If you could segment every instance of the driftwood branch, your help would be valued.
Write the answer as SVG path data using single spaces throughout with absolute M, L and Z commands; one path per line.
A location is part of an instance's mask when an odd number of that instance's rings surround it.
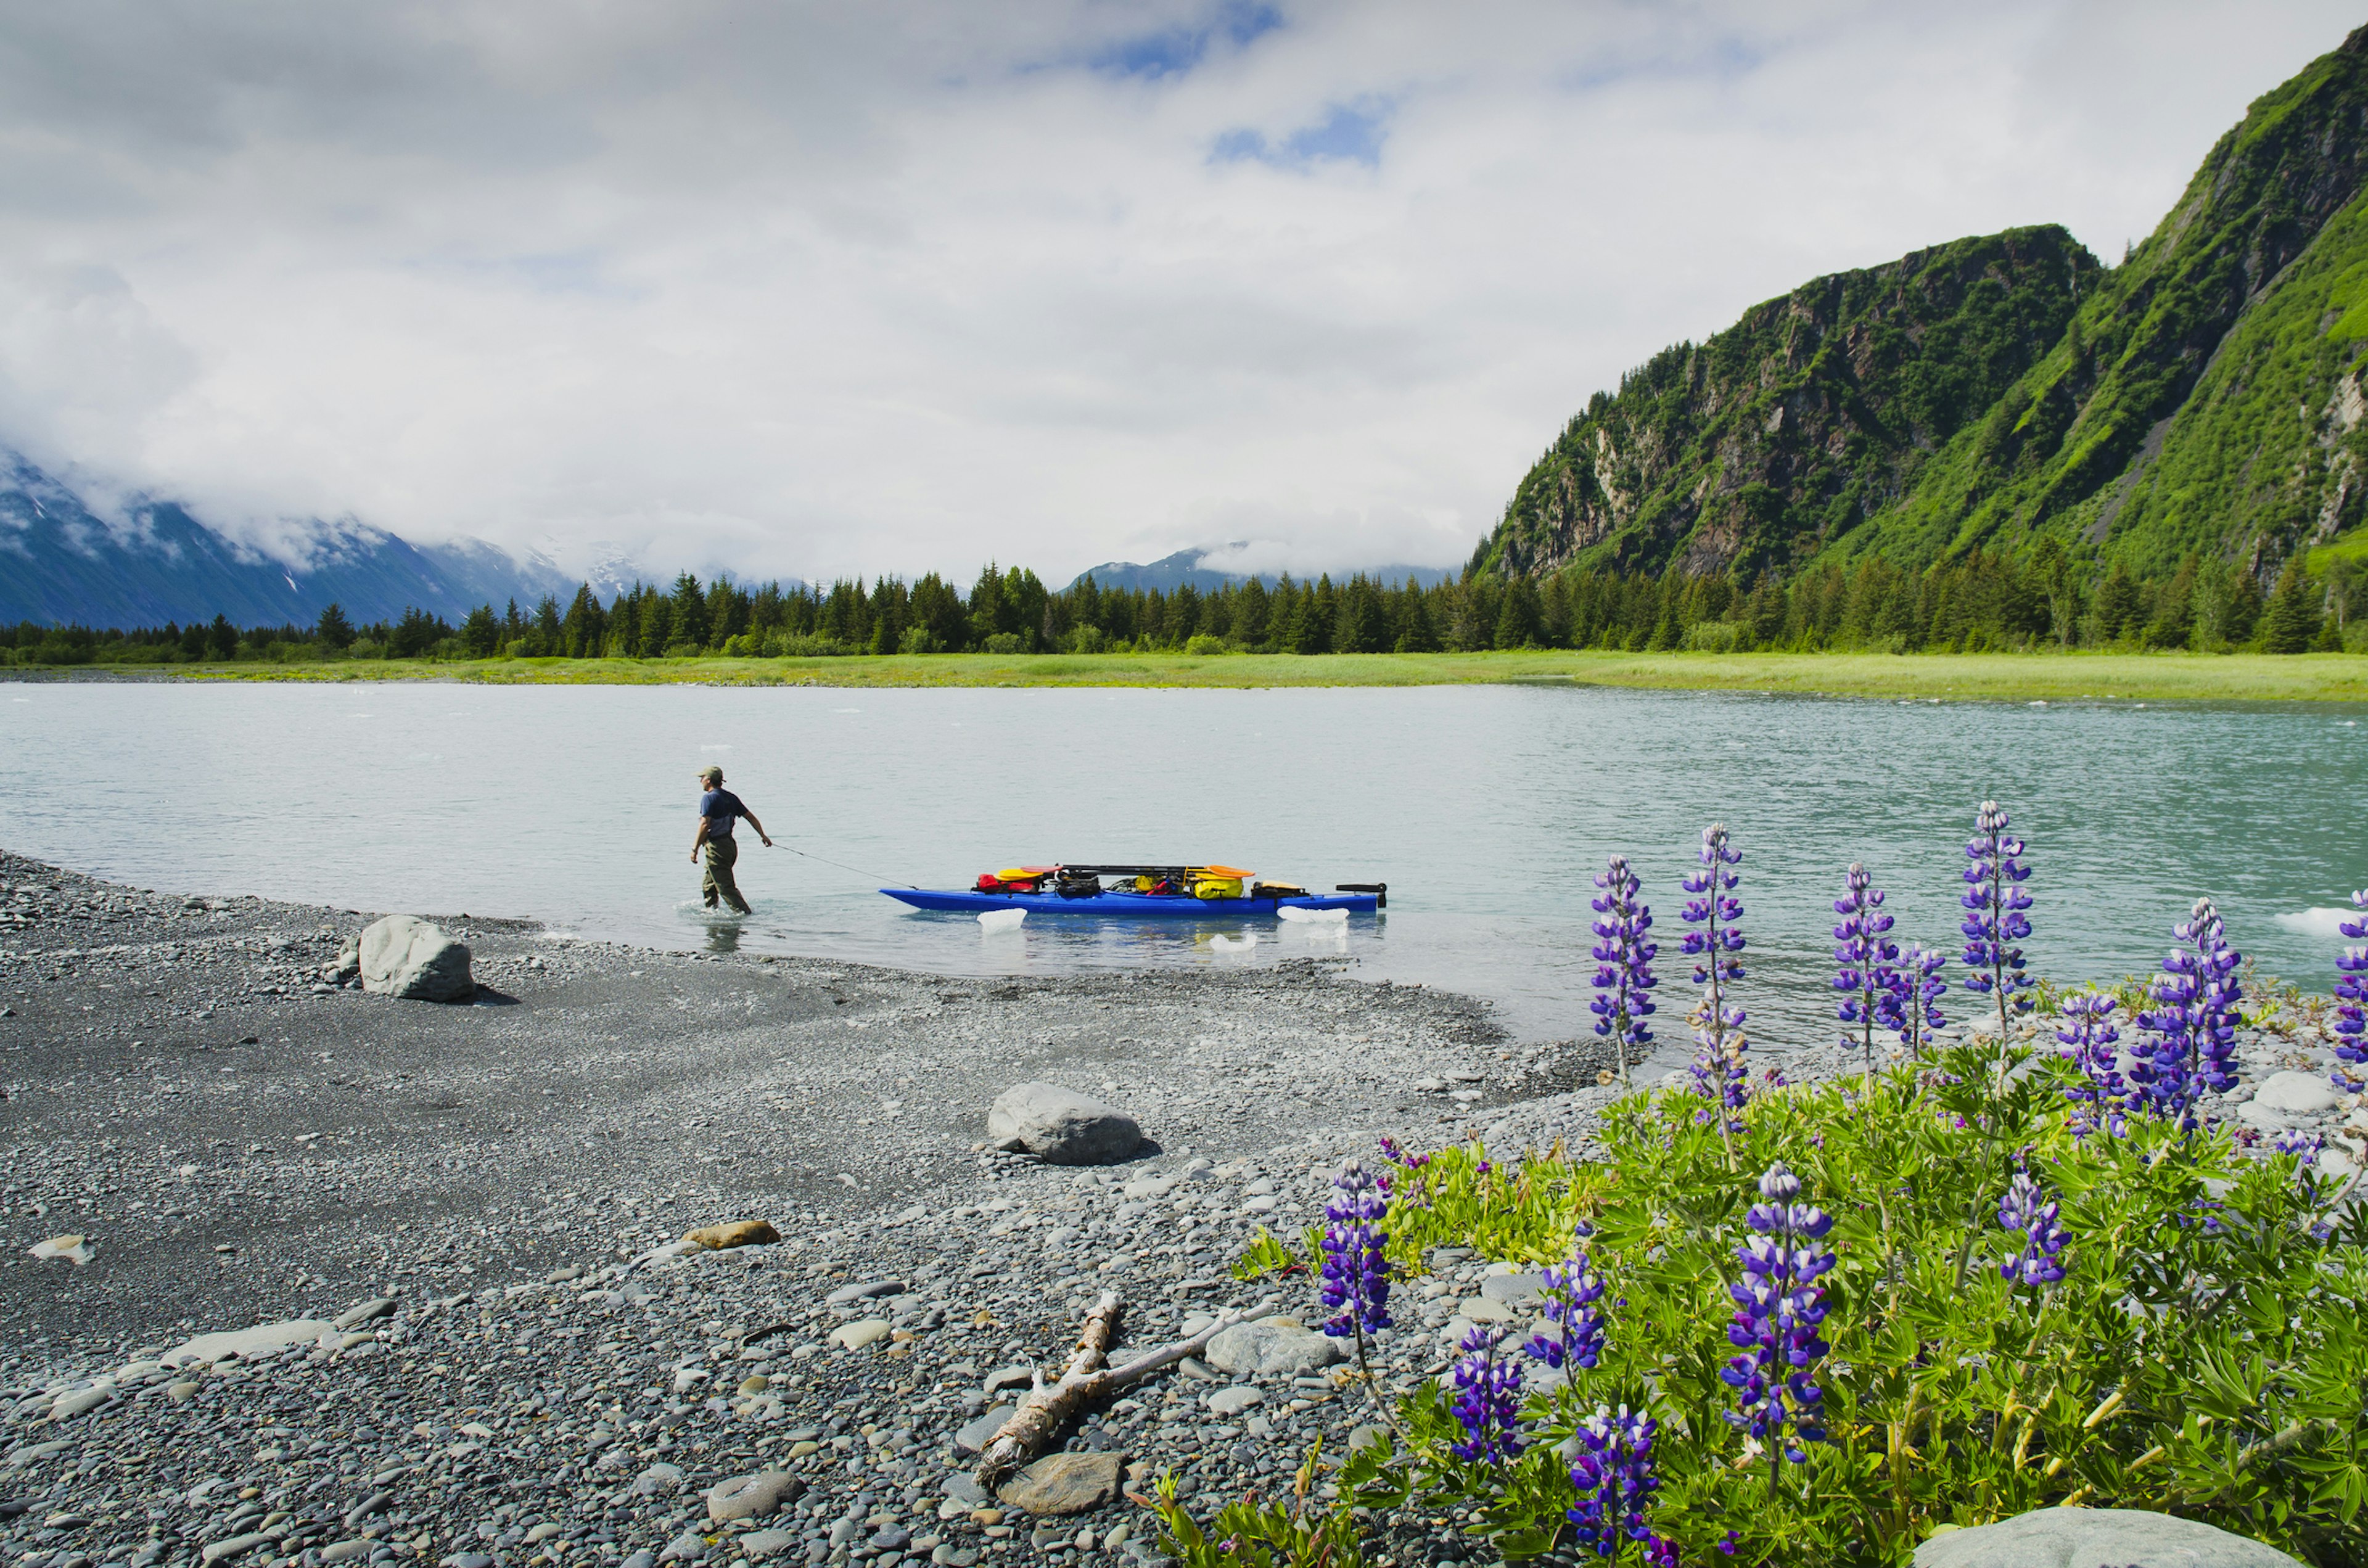
M 1247 1312 L 1224 1312 L 1198 1335 L 1169 1344 L 1113 1369 L 1105 1363 L 1121 1301 L 1117 1293 L 1106 1291 L 1088 1313 L 1078 1344 L 1059 1381 L 1047 1386 L 1040 1372 L 1034 1375 L 1030 1390 L 981 1452 L 976 1482 L 990 1495 L 1050 1442 L 1081 1408 L 1099 1401 L 1162 1369 L 1204 1349 L 1216 1334 L 1236 1324 L 1262 1318 L 1276 1309 L 1271 1299 Z

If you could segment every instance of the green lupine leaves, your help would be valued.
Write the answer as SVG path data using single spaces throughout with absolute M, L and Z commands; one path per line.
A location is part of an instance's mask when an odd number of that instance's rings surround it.
M 1571 1492 L 1557 1447 L 1598 1404 L 1629 1403 L 1661 1423 L 1654 1454 L 1663 1483 L 1650 1523 L 1691 1561 L 1716 1561 L 1731 1532 L 1738 1563 L 1904 1564 L 1937 1525 L 1973 1526 L 2052 1504 L 2146 1508 L 2195 1517 L 2323 1564 L 2355 1561 L 2367 1550 L 2368 1340 L 2357 1319 L 2368 1291 L 2368 1221 L 2329 1219 L 2288 1157 L 2241 1153 L 2226 1133 L 2187 1133 L 2140 1116 L 2121 1139 L 2069 1131 L 2060 1064 L 2017 1054 L 1999 1093 L 1995 1051 L 1964 1048 L 1861 1080 L 1764 1092 L 1752 1100 L 1733 1166 L 1697 1096 L 1634 1096 L 1605 1112 L 1600 1163 L 1537 1156 L 1508 1169 L 1472 1144 L 1394 1171 L 1392 1260 L 1411 1275 L 1442 1244 L 1531 1267 L 1565 1258 L 1578 1235 L 1609 1284 L 1610 1343 L 1598 1367 L 1530 1396 L 1523 1454 L 1501 1468 L 1461 1462 L 1446 1448 L 1462 1434 L 1428 1382 L 1398 1405 L 1402 1440 L 1360 1452 L 1342 1473 L 1344 1501 L 1456 1514 L 1511 1558 L 1565 1548 Z M 1828 1440 L 1770 1483 L 1765 1456 L 1728 1422 L 1729 1288 L 1755 1175 L 1779 1159 L 1803 1177 L 1803 1197 L 1835 1215 L 1823 1358 L 1808 1370 L 1824 1392 Z M 1998 1200 L 2019 1171 L 2061 1205 L 2063 1280 L 2011 1285 L 1998 1268 L 2019 1240 L 1998 1225 Z

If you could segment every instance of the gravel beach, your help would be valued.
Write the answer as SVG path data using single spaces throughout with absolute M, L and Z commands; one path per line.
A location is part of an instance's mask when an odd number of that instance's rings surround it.
M 259 900 L 157 895 L 0 856 L 0 1108 L 9 1155 L 0 1290 L 0 1388 L 12 1421 L 0 1470 L 0 1549 L 23 1568 L 115 1562 L 540 1563 L 1124 1561 L 1150 1556 L 1147 1515 L 1124 1494 L 1172 1469 L 1188 1494 L 1281 1487 L 1318 1437 L 1337 1454 L 1371 1411 L 1333 1381 L 1338 1346 L 1291 1321 L 1315 1305 L 1304 1281 L 1286 1286 L 1275 1320 L 1091 1413 L 1007 1502 L 975 1491 L 971 1452 L 1031 1368 L 1055 1375 L 1100 1291 L 1123 1298 L 1116 1359 L 1195 1332 L 1213 1312 L 1262 1300 L 1226 1269 L 1259 1224 L 1287 1234 L 1318 1217 L 1330 1175 L 1385 1131 L 1423 1146 L 1491 1130 L 1517 1105 L 1600 1103 L 1596 1043 L 1515 1045 L 1472 998 L 1357 981 L 1330 960 L 1229 974 L 1134 974 L 984 983 L 794 959 L 659 952 L 557 939 L 528 924 L 432 915 L 473 951 L 478 998 L 465 1006 L 389 1000 L 321 978 L 370 915 Z M 1119 1165 L 1066 1169 L 986 1147 L 986 1108 L 1011 1085 L 1041 1079 L 1099 1097 L 1140 1120 L 1145 1146 Z M 1433 1365 L 1435 1327 L 1483 1284 L 1478 1260 L 1447 1260 L 1389 1360 L 1402 1379 Z M 687 1231 L 746 1219 L 778 1227 L 778 1244 L 684 1252 Z M 719 1483 L 777 1471 L 747 1518 L 707 1496 Z M 1466 1548 L 1450 1540 L 1399 1546 L 1400 1561 L 1451 1561 Z M 197 1335 L 256 1328 L 226 1359 Z M 74 1256 L 31 1256 L 63 1235 L 85 1238 Z
M 782 958 L 660 952 L 564 939 L 524 923 L 434 916 L 473 951 L 476 999 L 450 1006 L 371 995 L 336 981 L 338 951 L 373 915 L 257 900 L 154 894 L 0 854 L 0 1120 L 8 1154 L 0 1247 L 0 1561 L 18 1568 L 423 1562 L 444 1568 L 655 1568 L 660 1562 L 909 1565 L 1156 1561 L 1156 1526 L 1138 1500 L 1169 1472 L 1188 1497 L 1281 1493 L 1313 1445 L 1340 1455 L 1375 1415 L 1322 1335 L 1304 1278 L 1246 1286 L 1227 1267 L 1260 1225 L 1289 1235 L 1319 1217 L 1332 1174 L 1387 1133 L 1417 1149 L 1467 1137 L 1587 1154 L 1610 1074 L 1596 1041 L 1517 1045 L 1473 998 L 1359 980 L 1338 960 L 1253 971 L 977 981 Z M 975 1486 L 976 1451 L 1034 1372 L 1054 1378 L 1103 1291 L 1123 1301 L 1113 1361 L 1194 1334 L 1228 1308 L 1272 1313 L 1084 1414 L 1047 1455 L 994 1497 Z M 2252 1141 L 2325 1140 L 2324 1172 L 2351 1176 L 2368 1115 L 2328 1090 L 2326 1017 L 2310 1006 L 2240 1039 L 2244 1082 L 2206 1107 Z M 1397 1296 L 1379 1369 L 1395 1388 L 1438 1371 L 1470 1323 L 1518 1319 L 1530 1280 L 1506 1265 L 1442 1250 Z M 1114 1165 L 1059 1166 L 989 1147 L 988 1106 L 1030 1081 L 1092 1095 L 1138 1120 L 1144 1147 Z M 1373 1520 L 1372 1560 L 1396 1565 L 1494 1557 L 1438 1522 Z M 779 1239 L 709 1249 L 688 1232 L 762 1221 Z M 1794 1077 L 1850 1065 L 1834 1052 L 1782 1057 Z

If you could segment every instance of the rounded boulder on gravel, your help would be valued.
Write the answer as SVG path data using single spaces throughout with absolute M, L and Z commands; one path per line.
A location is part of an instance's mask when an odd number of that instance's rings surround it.
M 1133 1117 L 1105 1103 L 1051 1084 L 1034 1081 L 1008 1090 L 994 1101 L 988 1115 L 988 1139 L 995 1147 L 1008 1153 L 1027 1153 L 1048 1164 L 1072 1165 L 1110 1164 L 1134 1155 L 1143 1142 L 1140 1127 Z

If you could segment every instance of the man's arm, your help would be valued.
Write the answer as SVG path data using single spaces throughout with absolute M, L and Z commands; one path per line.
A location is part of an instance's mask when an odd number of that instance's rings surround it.
M 710 823 L 708 818 L 703 814 L 700 817 L 690 855 L 691 862 L 696 863 L 699 859 L 702 848 L 709 837 Z
M 772 842 L 765 831 L 762 824 L 754 812 L 746 808 L 744 801 L 741 807 L 740 815 L 757 828 L 761 841 L 768 846 L 771 846 Z

